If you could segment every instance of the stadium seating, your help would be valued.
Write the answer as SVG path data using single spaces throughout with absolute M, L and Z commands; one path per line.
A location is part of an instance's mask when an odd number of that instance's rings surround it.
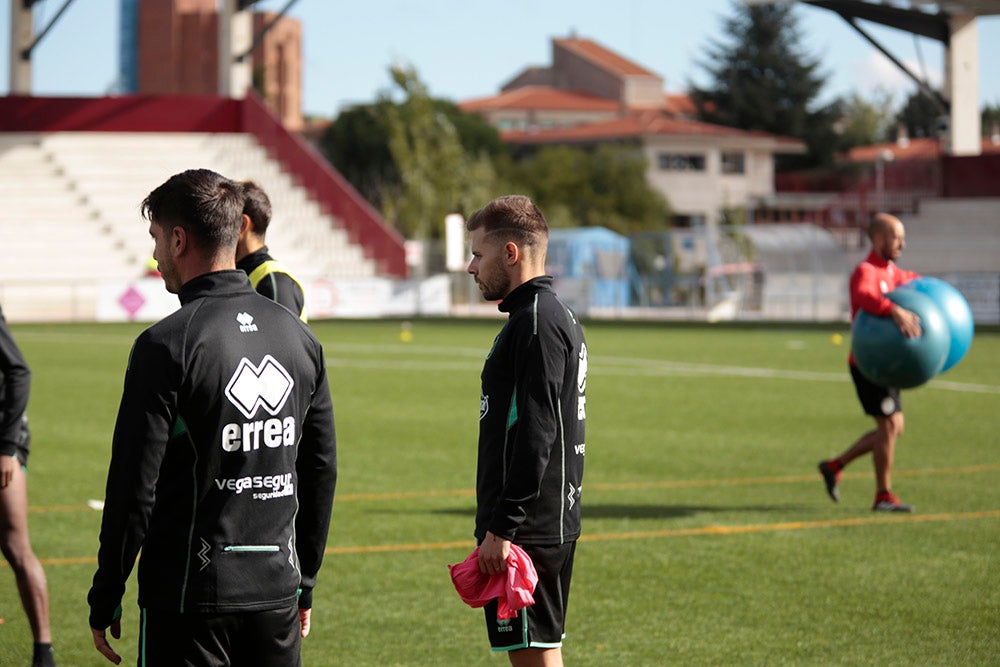
M 900 260 L 900 266 L 927 275 L 939 275 L 957 273 L 996 273 L 1000 262 L 1000 200 L 993 198 L 922 199 L 917 214 L 903 217 L 906 228 L 906 247 Z M 863 247 L 851 258 L 859 260 L 869 251 Z
M 145 195 L 171 175 L 189 168 L 206 167 L 237 179 L 254 179 L 267 191 L 272 202 L 273 215 L 267 241 L 274 255 L 293 269 L 301 279 L 371 277 L 376 268 L 343 229 L 273 162 L 251 134 L 72 132 L 44 133 L 0 133 L 0 192 L 5 210 L 0 222 L 0 303 L 33 319 L 58 319 L 89 311 L 98 280 L 130 280 L 141 276 L 152 251 L 148 228 L 139 215 L 139 204 Z M 56 299 L 59 292 L 72 296 Z M 43 303 L 42 292 L 51 303 Z

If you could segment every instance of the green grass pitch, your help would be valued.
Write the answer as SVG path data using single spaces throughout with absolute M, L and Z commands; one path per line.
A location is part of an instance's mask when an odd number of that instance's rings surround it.
M 927 385 L 904 393 L 907 429 L 897 448 L 894 488 L 918 512 L 911 516 L 872 515 L 873 486 L 870 458 L 859 461 L 845 473 L 840 504 L 829 502 L 814 466 L 819 459 L 837 453 L 871 425 L 858 407 L 846 369 L 848 330 L 841 327 L 751 327 L 588 322 L 589 352 L 587 464 L 583 497 L 585 538 L 579 544 L 564 653 L 568 665 L 998 665 L 1000 634 L 1000 333 L 980 330 L 965 361 Z M 446 565 L 462 560 L 471 548 L 480 366 L 501 321 L 414 321 L 411 342 L 400 340 L 401 322 L 318 321 L 313 327 L 325 345 L 338 428 L 340 476 L 328 552 L 316 593 L 312 635 L 302 644 L 305 665 L 507 665 L 488 650 L 481 612 L 464 607 L 451 587 Z M 35 373 L 29 410 L 34 436 L 29 478 L 31 539 L 48 575 L 56 650 L 61 666 L 107 665 L 92 647 L 85 598 L 94 571 L 100 515 L 86 501 L 102 498 L 112 429 L 127 355 L 140 325 L 17 325 L 12 328 Z M 31 638 L 8 565 L 0 560 L 0 664 L 29 664 Z M 138 613 L 133 579 L 126 602 L 122 639 L 114 643 L 128 665 L 135 663 Z

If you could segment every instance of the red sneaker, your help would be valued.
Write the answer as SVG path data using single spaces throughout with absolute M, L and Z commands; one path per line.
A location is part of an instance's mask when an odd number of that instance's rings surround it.
M 883 492 L 876 495 L 872 510 L 874 511 L 889 512 L 905 512 L 912 513 L 916 509 L 911 505 L 901 503 L 897 497 L 891 492 Z

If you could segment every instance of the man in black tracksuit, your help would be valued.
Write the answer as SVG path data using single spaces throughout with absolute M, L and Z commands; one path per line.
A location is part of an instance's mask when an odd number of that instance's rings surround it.
M 243 199 L 239 184 L 204 169 L 177 174 L 151 193 L 141 205 L 155 243 L 154 254 L 168 290 L 179 294 L 181 308 L 140 334 L 132 348 L 114 434 L 96 574 L 88 599 L 95 647 L 113 662 L 121 662 L 104 635 L 107 627 L 120 637 L 120 603 L 139 549 L 140 665 L 246 664 L 283 666 L 299 664 L 300 637 L 308 635 L 313 590 L 326 543 L 336 478 L 336 452 L 334 422 L 322 347 L 304 323 L 283 307 L 255 293 L 234 260 Z
M 236 267 L 249 275 L 251 284 L 257 292 L 284 306 L 300 317 L 303 321 L 307 321 L 304 306 L 305 300 L 302 286 L 286 267 L 271 256 L 265 242 L 266 234 L 271 218 L 271 206 L 269 198 L 262 188 L 253 181 L 248 180 L 241 183 L 245 200 L 239 240 L 237 246 Z
M 492 649 L 507 652 L 512 664 L 561 665 L 561 647 L 576 541 L 580 534 L 580 501 L 585 448 L 587 350 L 581 326 L 572 311 L 559 300 L 544 269 L 548 230 L 544 216 L 526 196 L 507 196 L 495 200 L 468 218 L 473 258 L 468 268 L 487 300 L 502 300 L 498 308 L 510 318 L 496 338 L 482 370 L 476 525 L 480 571 L 492 575 L 503 571 L 512 542 L 526 550 L 540 577 L 534 593 L 535 604 L 522 610 L 515 620 L 498 620 L 496 600 L 486 606 L 486 618 Z

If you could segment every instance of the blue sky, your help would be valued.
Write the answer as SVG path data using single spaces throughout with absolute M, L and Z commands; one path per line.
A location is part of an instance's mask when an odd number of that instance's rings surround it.
M 551 60 L 551 38 L 573 34 L 595 40 L 663 76 L 668 91 L 682 91 L 690 81 L 701 81 L 699 62 L 711 40 L 722 38 L 722 17 L 732 14 L 732 0 L 507 0 L 503 2 L 476 0 L 363 0 L 357 3 L 332 0 L 299 0 L 289 13 L 304 23 L 303 111 L 312 115 L 331 116 L 347 104 L 371 101 L 390 85 L 387 69 L 394 61 L 412 64 L 433 95 L 457 101 L 495 94 L 501 85 L 527 65 L 548 65 Z M 76 0 L 36 50 L 32 88 L 36 95 L 103 95 L 113 88 L 118 72 L 118 0 Z M 805 50 L 820 60 L 829 80 L 823 96 L 828 99 L 855 91 L 867 96 L 878 87 L 894 92 L 900 101 L 916 87 L 834 13 L 801 4 L 796 9 Z M 933 82 L 940 85 L 944 52 L 937 42 L 875 25 L 864 25 L 915 71 L 925 68 Z M 980 102 L 1000 105 L 1000 16 L 979 18 Z M 9 81 L 9 0 L 0 9 L 0 93 L 7 94 Z M 35 9 L 38 30 L 61 8 L 64 0 L 42 0 Z M 263 0 L 258 7 L 277 11 L 287 0 Z

